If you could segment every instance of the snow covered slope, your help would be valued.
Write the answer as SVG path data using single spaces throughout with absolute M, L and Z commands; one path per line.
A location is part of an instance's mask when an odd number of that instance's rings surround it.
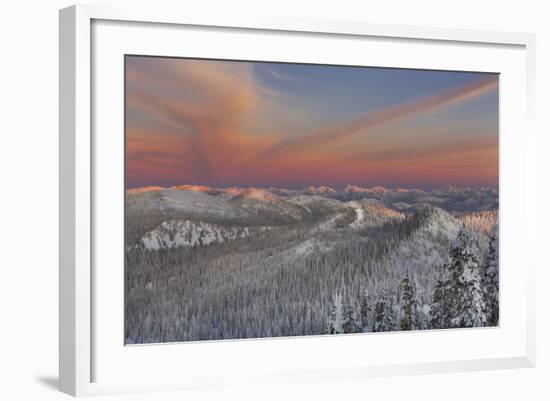
M 450 214 L 438 208 L 434 208 L 425 211 L 423 215 L 419 216 L 417 227 L 393 249 L 388 259 L 390 263 L 403 269 L 412 271 L 442 266 L 448 262 L 449 258 L 449 247 L 456 238 L 461 227 L 462 223 Z
M 146 193 L 149 192 L 160 191 L 164 189 L 163 187 L 157 186 L 148 186 L 146 187 L 137 188 L 133 189 L 130 189 L 126 191 L 127 195 L 129 196 Z
M 381 226 L 390 221 L 399 221 L 404 219 L 405 215 L 398 211 L 386 207 L 380 204 L 365 202 L 350 201 L 345 204 L 348 207 L 353 208 L 356 214 L 355 219 L 350 225 L 350 227 L 355 228 L 374 227 Z
M 490 236 L 493 232 L 495 227 L 498 223 L 499 219 L 499 215 L 498 210 L 487 210 L 489 211 L 474 212 L 466 214 L 460 217 L 460 219 L 464 224 L 468 228 L 474 231 L 481 232 Z
M 246 237 L 252 234 L 256 229 L 252 229 L 248 227 L 228 227 L 212 224 L 200 222 L 194 222 L 187 220 L 182 221 L 166 221 L 156 228 L 145 235 L 141 241 L 143 246 L 147 249 L 166 249 L 184 246 L 203 246 L 215 243 L 222 243 L 228 241 Z
M 224 218 L 233 218 L 246 217 L 246 213 L 232 205 L 220 197 L 210 194 L 204 191 L 192 190 L 181 190 L 170 188 L 155 191 L 139 192 L 127 197 L 127 208 L 130 213 L 145 214 L 151 211 L 158 212 L 168 212 L 185 213 L 189 215 L 202 217 L 213 216 Z
M 269 220 L 285 222 L 300 220 L 307 210 L 287 201 L 286 199 L 273 194 L 265 189 L 250 188 L 234 196 L 229 203 L 233 206 L 245 211 L 250 214 L 255 215 L 259 215 Z

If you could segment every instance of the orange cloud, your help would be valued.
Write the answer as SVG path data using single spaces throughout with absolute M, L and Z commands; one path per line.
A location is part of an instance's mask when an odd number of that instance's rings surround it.
M 231 171 L 233 177 L 252 182 L 293 182 L 297 185 L 330 183 L 332 185 L 367 182 L 384 184 L 393 182 L 399 185 L 417 186 L 432 183 L 436 185 L 448 184 L 463 185 L 494 185 L 498 172 L 498 136 L 483 131 L 479 137 L 449 138 L 440 137 L 436 139 L 432 136 L 414 144 L 406 144 L 391 142 L 385 142 L 375 147 L 370 146 L 355 152 L 353 147 L 345 152 L 324 153 L 308 151 L 295 152 L 289 155 L 281 155 L 262 163 L 256 161 L 252 168 Z
M 240 162 L 244 156 L 241 150 L 248 149 L 254 154 L 272 143 L 268 136 L 260 137 L 246 134 L 243 129 L 258 103 L 262 102 L 265 95 L 274 96 L 273 92 L 268 92 L 258 87 L 251 77 L 250 69 L 246 64 L 226 63 L 217 63 L 193 60 L 148 59 L 140 58 L 138 64 L 131 60 L 127 66 L 127 93 L 126 102 L 128 110 L 136 110 L 149 116 L 157 125 L 161 124 L 178 133 L 179 141 L 168 138 L 159 129 L 151 142 L 143 142 L 136 137 L 134 131 L 127 130 L 127 147 L 130 160 L 128 167 L 130 176 L 140 163 L 146 163 L 158 159 L 152 154 L 160 155 L 155 144 L 169 144 L 171 152 L 164 152 L 167 156 L 163 169 L 171 163 L 175 174 L 187 175 L 181 163 L 177 159 L 178 154 L 182 160 L 193 160 L 195 164 L 192 169 L 197 179 L 208 179 L 224 171 L 229 165 Z M 140 147 L 139 158 L 132 158 Z M 150 169 L 160 170 L 160 166 L 149 166 Z

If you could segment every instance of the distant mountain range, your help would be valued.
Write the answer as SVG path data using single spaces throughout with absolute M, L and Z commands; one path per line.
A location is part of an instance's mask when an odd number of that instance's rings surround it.
M 437 208 L 463 220 L 469 227 L 489 232 L 498 216 L 498 192 L 490 188 L 458 188 L 450 186 L 427 191 L 416 189 L 390 189 L 378 186 L 370 188 L 349 185 L 341 189 L 335 189 L 328 186 L 310 186 L 300 190 L 280 188 L 214 188 L 197 185 L 183 185 L 166 188 L 155 186 L 127 190 L 127 216 L 146 216 L 151 225 L 143 225 L 145 231 L 141 230 L 136 240 L 150 248 L 203 245 L 245 237 L 267 228 L 311 224 L 312 232 L 330 231 L 338 227 L 360 228 L 379 226 L 389 221 L 399 221 L 410 215 L 428 208 Z
M 368 200 L 382 204 L 389 208 L 401 211 L 414 210 L 420 207 L 435 206 L 451 212 L 467 212 L 498 209 L 499 204 L 498 195 L 498 190 L 493 188 L 479 188 L 447 186 L 430 190 L 395 188 L 390 189 L 380 186 L 376 186 L 368 188 L 355 185 L 349 185 L 340 189 L 336 189 L 329 186 L 309 186 L 300 190 L 282 188 L 278 187 L 266 188 L 241 188 L 237 187 L 225 188 L 214 188 L 198 185 L 182 185 L 167 188 L 152 186 L 127 190 L 128 196 L 151 192 L 159 192 L 165 194 L 169 194 L 175 191 L 184 191 L 207 194 L 214 197 L 229 198 L 236 200 L 252 199 L 272 203 L 283 200 L 292 201 L 299 196 L 315 196 L 347 202 L 353 200 Z

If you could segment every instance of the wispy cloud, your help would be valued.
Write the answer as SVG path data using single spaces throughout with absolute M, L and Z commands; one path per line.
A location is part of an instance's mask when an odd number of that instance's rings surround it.
M 166 166 L 158 166 L 159 170 L 170 165 L 174 170 L 173 174 L 179 174 L 184 177 L 193 175 L 196 179 L 208 180 L 241 157 L 242 149 L 248 147 L 252 150 L 265 140 L 248 135 L 244 132 L 243 127 L 262 100 L 263 93 L 252 78 L 250 66 L 243 63 L 216 63 L 204 61 L 140 58 L 129 62 L 127 93 L 127 107 L 150 116 L 157 126 L 161 124 L 172 128 L 171 132 L 177 132 L 182 139 L 175 148 L 170 149 L 170 157 L 159 159 L 156 154 L 147 155 L 148 149 L 144 144 L 137 145 L 139 138 L 133 135 L 131 129 L 127 138 L 128 159 L 134 163 L 129 166 L 136 169 L 139 160 L 151 167 L 151 161 L 163 162 Z M 193 161 L 192 167 L 183 170 L 181 163 L 176 163 L 174 158 L 178 156 L 183 160 Z M 160 129 L 153 143 L 165 143 L 168 139 Z M 133 158 L 139 152 L 140 157 Z
M 424 97 L 408 102 L 385 108 L 368 114 L 364 117 L 348 122 L 315 131 L 308 134 L 285 140 L 275 144 L 261 154 L 261 157 L 271 157 L 312 147 L 367 132 L 370 129 L 400 119 L 423 113 L 431 112 L 463 103 L 496 90 L 498 86 L 498 79 L 494 76 L 459 87 L 450 89 L 437 94 Z
M 291 81 L 295 79 L 296 78 L 286 74 L 284 74 L 272 68 L 268 69 L 268 71 L 271 76 L 281 81 Z

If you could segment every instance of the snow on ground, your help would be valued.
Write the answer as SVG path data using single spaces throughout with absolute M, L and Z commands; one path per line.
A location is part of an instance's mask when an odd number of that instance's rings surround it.
M 289 196 L 286 200 L 290 203 L 297 205 L 304 206 L 315 204 L 321 204 L 334 208 L 341 207 L 343 203 L 337 199 L 333 199 L 322 196 L 316 195 L 296 195 L 294 196 Z
M 362 225 L 362 224 L 365 220 L 365 210 L 359 205 L 360 206 L 355 206 L 353 207 L 355 211 L 356 215 L 355 220 L 349 225 L 352 227 L 358 227 Z
M 425 226 L 425 230 L 429 231 L 434 237 L 447 235 L 450 238 L 455 238 L 458 234 L 461 225 L 460 222 L 448 213 L 436 207 L 433 211 L 434 215 L 429 219 L 427 225 Z
M 250 188 L 238 195 L 232 198 L 230 203 L 252 214 L 257 213 L 261 214 L 265 216 L 290 218 L 294 220 L 299 220 L 302 216 L 303 209 L 295 204 L 287 201 L 287 199 L 272 194 L 266 190 L 254 188 Z
M 411 208 L 412 206 L 411 204 L 404 202 L 397 202 L 392 204 L 393 207 L 398 210 L 405 210 Z
M 498 210 L 490 210 L 488 211 L 484 211 L 469 213 L 464 215 L 459 218 L 464 224 L 468 228 L 475 231 L 481 232 L 487 235 L 493 235 L 494 227 L 498 224 L 499 216 Z
M 168 249 L 183 246 L 207 245 L 215 242 L 220 243 L 231 240 L 248 237 L 252 232 L 249 227 L 227 227 L 201 222 L 194 222 L 187 220 L 182 221 L 166 221 L 156 228 L 145 235 L 141 240 L 143 245 L 147 249 Z
M 324 253 L 329 251 L 333 248 L 329 244 L 317 238 L 311 238 L 291 248 L 285 252 L 283 256 L 292 257 L 296 257 L 305 256 L 318 252 Z
M 400 212 L 388 208 L 380 204 L 367 202 L 360 203 L 356 201 L 346 202 L 346 206 L 354 209 L 356 214 L 355 220 L 350 225 L 351 228 L 368 227 L 380 226 L 391 220 L 402 220 L 405 216 Z
M 412 270 L 426 268 L 432 266 L 442 266 L 449 262 L 449 246 L 456 237 L 462 224 L 450 214 L 440 209 L 436 208 L 424 224 L 417 229 L 414 235 L 400 242 L 399 246 L 394 249 L 388 257 L 391 262 L 400 266 L 406 270 Z
M 160 203 L 160 209 L 170 209 L 203 215 L 213 215 L 219 217 L 233 218 L 247 216 L 244 212 L 237 207 L 235 207 L 225 200 L 201 191 L 189 190 L 178 190 L 171 189 L 163 191 Z
M 358 209 L 355 209 L 356 215 L 356 223 L 360 223 L 360 222 L 364 221 L 365 217 L 365 213 L 364 209 L 360 208 L 356 208 Z
M 294 254 L 299 255 L 304 255 L 311 254 L 314 248 L 315 244 L 315 240 L 309 239 L 300 244 L 292 249 Z
M 332 230 L 335 229 L 337 220 L 342 217 L 345 213 L 339 213 L 320 223 L 314 228 L 312 230 L 313 234 L 315 232 L 327 232 Z

